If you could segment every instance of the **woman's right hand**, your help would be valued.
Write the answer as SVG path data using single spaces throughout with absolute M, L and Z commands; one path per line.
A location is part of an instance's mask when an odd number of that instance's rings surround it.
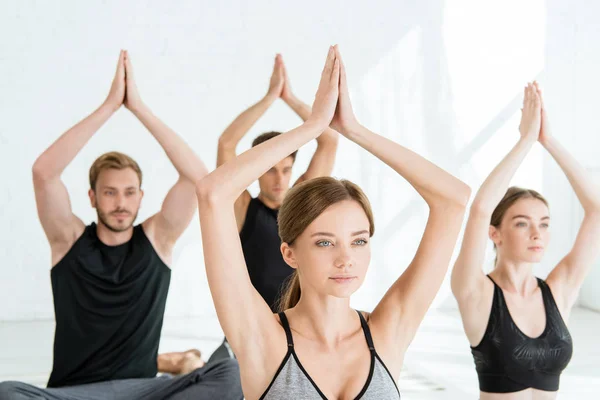
M 337 57 L 334 47 L 330 46 L 325 65 L 322 74 L 320 82 L 315 98 L 312 109 L 312 113 L 306 122 L 322 125 L 324 130 L 329 125 L 334 115 L 338 101 L 339 93 L 340 63 Z
M 541 125 L 541 99 L 534 84 L 528 83 L 528 84 L 524 91 L 524 97 L 521 122 L 520 121 L 519 130 L 522 138 L 530 138 L 535 141 L 537 141 L 540 133 Z

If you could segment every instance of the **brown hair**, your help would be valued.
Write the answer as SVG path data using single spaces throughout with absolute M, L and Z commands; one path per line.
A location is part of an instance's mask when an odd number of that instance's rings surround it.
M 320 177 L 302 183 L 292 188 L 286 196 L 279 211 L 278 217 L 279 235 L 282 241 L 291 246 L 297 238 L 308 226 L 314 220 L 330 206 L 339 202 L 347 200 L 357 201 L 363 209 L 369 221 L 369 233 L 371 237 L 374 233 L 374 220 L 372 210 L 368 199 L 362 190 L 355 184 L 347 180 L 340 180 L 330 177 Z M 295 270 L 286 283 L 278 304 L 279 311 L 283 311 L 296 305 L 300 298 L 301 292 L 298 274 Z
M 546 199 L 537 191 L 514 186 L 509 188 L 502 199 L 498 204 L 494 210 L 491 217 L 490 225 L 499 228 L 508 209 L 520 199 L 536 199 L 542 201 L 548 208 L 549 205 Z M 495 266 L 497 262 L 497 255 L 494 264 Z M 496 249 L 496 245 L 494 243 L 494 249 Z
M 101 171 L 108 169 L 115 169 L 120 170 L 130 168 L 135 171 L 139 179 L 141 188 L 142 178 L 142 172 L 137 162 L 130 157 L 120 152 L 108 152 L 97 158 L 92 165 L 89 172 L 89 176 L 90 186 L 92 190 L 95 190 L 96 182 Z
M 278 136 L 281 135 L 281 132 L 273 131 L 269 132 L 267 132 L 260 135 L 255 138 L 252 143 L 252 147 L 254 147 L 268 140 Z M 295 161 L 297 153 L 297 151 L 296 151 L 289 155 L 290 156 L 291 156 L 294 161 Z

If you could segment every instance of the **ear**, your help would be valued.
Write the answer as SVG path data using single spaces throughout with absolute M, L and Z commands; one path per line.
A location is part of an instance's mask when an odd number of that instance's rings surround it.
M 90 201 L 92 208 L 96 208 L 96 198 L 94 190 L 90 188 L 88 192 L 88 195 L 90 199 Z
M 280 247 L 281 252 L 284 260 L 291 268 L 297 269 L 298 265 L 296 261 L 294 251 L 287 243 L 283 242 Z
M 489 228 L 489 238 L 493 241 L 497 248 L 502 242 L 501 239 L 501 235 L 499 229 L 498 229 L 492 225 L 490 225 Z

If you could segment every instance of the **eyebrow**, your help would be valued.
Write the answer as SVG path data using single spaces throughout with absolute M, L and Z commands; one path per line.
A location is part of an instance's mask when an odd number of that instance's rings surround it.
M 104 190 L 108 189 L 111 190 L 118 190 L 118 188 L 110 186 L 102 186 L 101 189 Z M 129 190 L 132 189 L 136 190 L 138 189 L 134 186 L 128 186 L 130 187 L 126 187 L 125 190 Z
M 524 215 L 516 215 L 511 219 L 521 218 L 528 219 L 526 220 L 531 220 L 531 217 Z M 551 218 L 548 216 L 544 216 L 546 217 L 541 218 L 541 220 L 548 220 Z
M 313 234 L 310 236 L 312 237 L 318 236 L 335 237 L 335 235 L 331 233 L 325 232 L 317 232 Z M 367 234 L 370 232 L 367 230 L 362 230 L 360 231 L 354 232 L 350 235 L 353 236 L 355 236 L 363 234 Z

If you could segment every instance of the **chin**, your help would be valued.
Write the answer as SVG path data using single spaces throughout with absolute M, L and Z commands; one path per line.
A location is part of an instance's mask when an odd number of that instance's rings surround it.
M 535 255 L 528 255 L 527 257 L 523 257 L 522 259 L 524 262 L 531 263 L 536 263 L 536 264 L 541 262 L 543 258 L 543 254 L 539 254 Z
M 337 288 L 329 291 L 329 295 L 330 295 L 337 298 L 346 299 L 350 298 L 358 289 L 359 287 L 356 285 L 352 285 L 351 287 L 343 288 Z

